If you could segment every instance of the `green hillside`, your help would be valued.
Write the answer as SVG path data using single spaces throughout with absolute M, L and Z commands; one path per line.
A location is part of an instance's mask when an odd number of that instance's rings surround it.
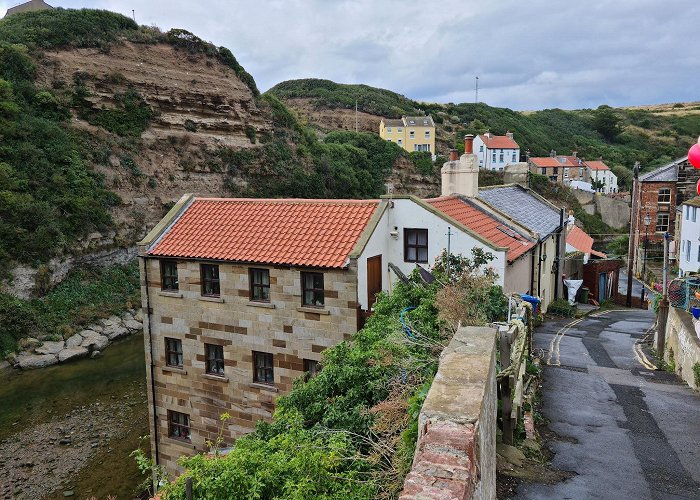
M 524 153 L 528 149 L 532 156 L 547 156 L 552 149 L 566 155 L 576 150 L 581 157 L 591 159 L 601 157 L 624 179 L 635 161 L 640 161 L 644 170 L 650 170 L 683 155 L 696 139 L 700 129 L 700 107 L 677 104 L 671 112 L 662 113 L 649 110 L 602 107 L 595 109 L 572 110 L 550 109 L 531 112 L 520 112 L 504 108 L 493 107 L 483 103 L 443 104 L 419 103 L 394 92 L 361 85 L 338 84 L 327 80 L 306 79 L 282 82 L 266 92 L 284 100 L 299 98 L 310 99 L 319 109 L 353 108 L 357 99 L 359 110 L 380 116 L 391 117 L 422 112 L 432 115 L 438 127 L 438 137 L 448 144 L 461 147 L 464 134 L 488 131 L 501 135 L 508 131 L 513 132 Z

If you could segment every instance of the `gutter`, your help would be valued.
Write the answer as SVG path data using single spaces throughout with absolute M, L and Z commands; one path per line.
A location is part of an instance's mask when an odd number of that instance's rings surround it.
M 145 287 L 146 311 L 146 316 L 147 320 L 150 363 L 151 393 L 153 405 L 153 426 L 154 458 L 154 462 L 155 466 L 159 465 L 158 429 L 158 420 L 156 400 L 155 371 L 151 325 L 151 314 L 149 290 L 148 269 L 148 257 L 144 255 L 140 257 L 143 258 Z M 152 473 L 153 491 L 157 494 L 158 487 L 158 483 L 154 466 Z

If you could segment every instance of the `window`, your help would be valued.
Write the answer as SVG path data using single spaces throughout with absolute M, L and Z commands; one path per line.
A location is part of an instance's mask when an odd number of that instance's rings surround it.
M 250 288 L 250 300 L 255 301 L 270 302 L 270 286 L 269 269 L 259 269 L 251 268 L 249 272 Z
M 224 355 L 223 346 L 211 344 L 205 344 L 205 350 L 206 372 L 208 374 L 223 376 L 224 374 Z
M 689 220 L 690 216 L 690 206 L 686 205 L 685 210 L 685 220 Z
M 553 173 L 555 176 L 558 175 L 558 171 L 559 169 L 558 167 L 554 167 L 553 169 Z
M 168 410 L 168 435 L 172 438 L 190 442 L 190 422 L 189 415 L 175 411 Z
M 274 384 L 273 354 L 253 351 L 254 365 L 254 382 L 269 384 Z
M 502 151 L 499 155 L 499 162 L 501 162 L 501 164 L 504 160 L 504 154 Z
M 409 133 L 410 138 L 413 139 L 415 138 L 415 131 L 413 130 L 412 129 Z
M 424 133 L 424 138 L 426 139 L 430 139 L 430 131 L 428 130 L 427 129 Z
M 393 141 L 389 138 L 390 139 L 385 139 L 388 141 L 386 142 L 391 142 Z
M 318 372 L 320 368 L 318 361 L 309 359 L 303 359 L 304 372 L 308 373 L 308 377 L 311 378 L 315 376 Z
M 400 133 L 402 132 L 402 127 L 397 127 L 397 132 Z
M 482 145 L 480 145 L 480 147 L 479 151 L 482 152 L 484 151 L 484 146 Z
M 546 175 L 547 173 L 546 168 L 544 167 L 541 168 L 541 173 L 542 175 Z
M 666 232 L 668 231 L 669 221 L 669 214 L 665 214 L 659 213 L 657 216 L 656 228 L 656 232 Z
M 306 272 L 301 273 L 302 291 L 302 302 L 303 306 L 324 307 L 324 277 L 322 273 L 315 273 Z
M 692 247 L 692 242 L 689 240 L 687 240 L 686 243 L 686 261 L 689 262 L 690 262 L 690 258 Z
M 697 216 L 697 207 L 693 207 L 692 210 L 692 222 L 696 222 Z
M 494 152 L 496 151 L 492 152 L 492 162 L 496 162 L 496 152 Z
M 428 263 L 428 229 L 404 229 L 404 258 L 405 262 Z
M 201 294 L 204 296 L 220 296 L 219 265 L 215 265 L 201 264 L 201 279 L 202 283 L 201 288 Z
M 658 203 L 661 204 L 670 204 L 671 198 L 671 192 L 670 188 L 661 188 L 658 193 Z
M 398 139 L 397 142 L 398 145 L 402 145 L 402 139 Z
M 183 362 L 182 343 L 180 339 L 169 338 L 165 337 L 166 357 L 166 365 L 174 367 L 183 367 Z
M 517 154 L 515 151 L 512 154 L 512 160 L 511 160 L 512 162 L 516 162 Z
M 583 177 L 583 167 L 579 167 L 579 177 Z
M 179 286 L 177 268 L 177 262 L 170 260 L 161 260 L 161 289 L 164 291 L 179 291 Z
M 569 178 L 569 168 L 565 167 L 564 170 L 564 178 Z
M 387 133 L 391 133 L 392 132 L 392 128 L 391 127 L 387 127 L 386 130 Z

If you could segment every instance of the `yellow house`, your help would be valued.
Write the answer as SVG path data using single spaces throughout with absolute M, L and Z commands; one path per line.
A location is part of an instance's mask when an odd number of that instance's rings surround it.
M 380 123 L 380 128 L 379 133 L 380 137 L 388 141 L 394 142 L 407 151 L 425 151 L 435 154 L 435 125 L 431 116 L 404 116 L 400 119 L 382 119 Z

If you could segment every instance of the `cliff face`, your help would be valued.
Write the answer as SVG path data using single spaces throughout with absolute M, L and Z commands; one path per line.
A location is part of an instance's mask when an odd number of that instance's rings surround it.
M 228 68 L 213 58 L 200 54 L 190 54 L 166 44 L 147 45 L 124 42 L 111 46 L 107 53 L 97 49 L 77 49 L 46 52 L 39 66 L 37 85 L 53 89 L 69 88 L 78 77 L 89 93 L 86 99 L 94 109 L 107 110 L 117 107 L 117 97 L 130 89 L 138 94 L 152 110 L 153 115 L 148 125 L 139 138 L 118 137 L 73 115 L 72 125 L 87 132 L 102 149 L 101 156 L 109 161 L 94 165 L 105 177 L 107 186 L 121 197 L 123 204 L 115 209 L 114 216 L 118 224 L 117 235 L 130 242 L 144 234 L 146 229 L 161 217 L 165 207 L 174 202 L 185 192 L 193 192 L 199 195 L 222 196 L 226 194 L 223 171 L 211 160 L 221 148 L 244 148 L 257 147 L 254 138 L 271 131 L 270 122 L 258 106 L 250 89 Z
M 192 192 L 202 196 L 227 196 L 226 182 L 246 182 L 226 176 L 226 163 L 220 159 L 222 151 L 259 147 L 259 137 L 273 131 L 268 111 L 260 108 L 252 92 L 231 69 L 214 58 L 179 50 L 168 44 L 136 44 L 124 41 L 112 45 L 107 52 L 97 49 L 72 49 L 45 51 L 37 63 L 36 87 L 49 89 L 72 107 L 71 127 L 78 131 L 92 153 L 92 167 L 104 176 L 105 186 L 120 197 L 121 203 L 111 210 L 116 227 L 106 234 L 93 233 L 73 246 L 68 254 L 51 259 L 46 265 L 56 283 L 75 266 L 87 262 L 111 264 L 125 261 L 134 256 L 129 250 L 184 192 Z M 151 110 L 151 117 L 140 136 L 119 136 L 83 119 L 73 100 L 78 79 L 86 91 L 85 101 L 97 112 L 116 109 L 124 92 L 134 92 Z M 38 269 L 25 265 L 14 268 L 12 282 L 3 288 L 16 295 L 28 297 Z

